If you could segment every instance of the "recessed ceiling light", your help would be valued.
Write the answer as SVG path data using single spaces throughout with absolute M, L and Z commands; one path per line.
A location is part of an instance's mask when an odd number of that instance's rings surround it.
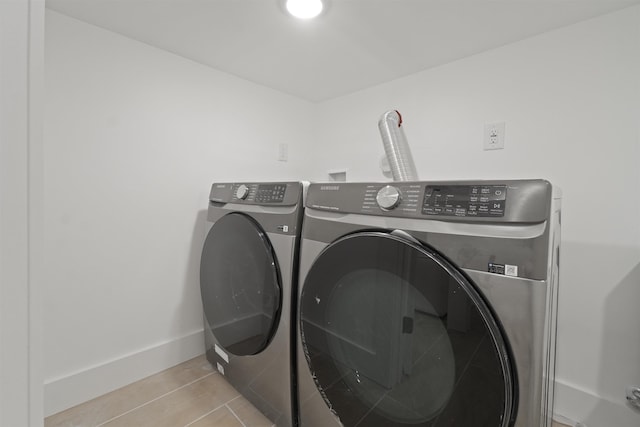
M 286 8 L 289 13 L 295 17 L 302 19 L 309 19 L 313 18 L 317 16 L 322 12 L 323 8 L 323 4 L 321 0 L 287 0 L 286 4 Z

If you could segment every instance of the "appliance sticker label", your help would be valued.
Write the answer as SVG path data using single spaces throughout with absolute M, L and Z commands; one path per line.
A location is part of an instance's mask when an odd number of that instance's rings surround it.
M 518 266 L 505 264 L 489 263 L 488 266 L 488 272 L 502 275 L 514 277 L 518 277 Z
M 488 272 L 496 274 L 499 274 L 504 275 L 505 273 L 505 265 L 502 264 L 490 263 L 488 265 Z
M 229 363 L 229 358 L 225 351 L 220 347 L 216 344 L 214 346 L 216 354 L 217 354 L 227 363 Z
M 217 363 L 217 370 L 218 370 L 220 374 L 224 375 L 225 374 L 224 369 L 224 367 L 219 363 Z

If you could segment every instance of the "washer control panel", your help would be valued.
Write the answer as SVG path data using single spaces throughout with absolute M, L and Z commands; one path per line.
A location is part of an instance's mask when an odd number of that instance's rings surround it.
M 381 183 L 325 183 L 311 184 L 307 194 L 306 207 L 319 210 L 346 214 L 350 213 L 381 216 L 423 219 L 433 219 L 443 221 L 482 222 L 537 222 L 548 218 L 552 189 L 551 183 L 544 180 L 489 180 L 481 181 L 403 182 Z
M 423 215 L 439 216 L 478 217 L 503 217 L 505 213 L 506 202 L 507 198 L 507 185 L 448 185 L 438 186 L 428 185 L 425 187 L 422 208 Z

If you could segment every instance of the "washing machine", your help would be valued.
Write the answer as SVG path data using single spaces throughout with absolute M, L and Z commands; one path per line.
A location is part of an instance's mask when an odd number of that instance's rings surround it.
M 292 307 L 295 307 L 298 250 L 305 185 L 299 182 L 271 182 L 267 183 L 214 183 L 211 188 L 207 218 L 207 233 L 201 258 L 200 281 L 203 306 L 206 356 L 213 366 L 245 397 L 258 409 L 279 427 L 295 426 L 295 348 L 292 344 Z
M 560 191 L 545 180 L 472 181 L 312 184 L 308 190 L 301 242 L 298 323 L 298 367 L 300 422 L 302 427 L 507 427 L 549 427 L 553 403 L 560 222 Z

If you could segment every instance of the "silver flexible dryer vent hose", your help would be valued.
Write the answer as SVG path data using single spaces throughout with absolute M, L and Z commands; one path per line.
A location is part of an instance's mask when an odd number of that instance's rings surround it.
M 399 112 L 394 109 L 383 114 L 379 120 L 378 125 L 382 138 L 385 151 L 393 177 L 393 181 L 418 181 L 418 176 L 411 152 L 405 135 L 402 126 L 402 118 Z

